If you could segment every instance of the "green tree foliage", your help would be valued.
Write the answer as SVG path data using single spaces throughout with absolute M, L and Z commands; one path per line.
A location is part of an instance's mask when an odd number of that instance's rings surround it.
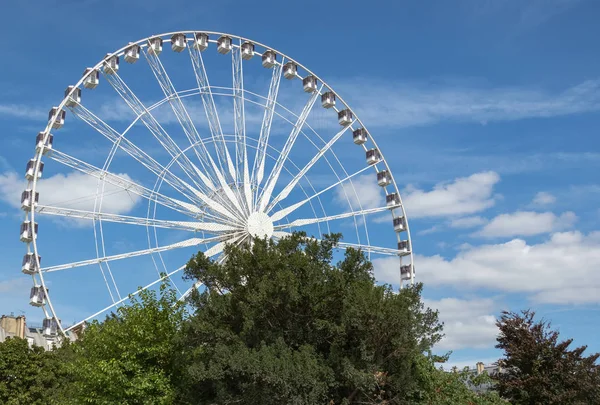
M 214 263 L 200 253 L 190 261 L 186 269 L 187 276 L 205 283 L 208 289 L 194 297 L 195 313 L 186 327 L 183 337 L 186 345 L 186 398 L 189 403 L 199 404 L 228 403 L 251 404 L 286 404 L 405 403 L 419 388 L 415 377 L 419 357 L 441 338 L 441 327 L 436 312 L 425 308 L 421 301 L 421 286 L 403 289 L 399 294 L 392 292 L 391 287 L 374 285 L 372 265 L 361 252 L 349 248 L 340 262 L 332 266 L 333 248 L 339 236 L 328 237 L 321 243 L 308 239 L 299 233 L 275 243 L 257 239 L 251 250 L 232 247 L 226 248 L 227 260 L 221 264 Z
M 504 351 L 504 358 L 499 362 L 504 372 L 498 375 L 497 388 L 500 394 L 514 404 L 575 405 L 600 404 L 600 368 L 596 363 L 600 354 L 596 353 L 589 356 L 583 356 L 587 346 L 569 349 L 573 339 L 560 341 L 558 331 L 551 329 L 551 325 L 546 320 L 534 321 L 535 313 L 528 310 L 521 313 L 504 312 L 497 323 L 500 331 L 496 347 Z
M 0 404 L 12 405 L 29 404 L 34 405 L 51 403 L 50 399 L 55 393 L 64 376 L 61 372 L 61 367 L 55 356 L 51 353 L 46 352 L 40 347 L 35 346 L 30 348 L 26 340 L 18 338 L 9 338 L 4 342 L 0 343 Z
M 417 379 L 420 389 L 418 393 L 417 398 L 413 403 L 423 405 L 506 405 L 506 401 L 500 398 L 497 393 L 493 391 L 485 392 L 479 394 L 470 389 L 480 387 L 491 384 L 492 380 L 485 372 L 479 375 L 475 375 L 466 368 L 460 372 L 457 370 L 451 372 L 447 372 L 435 367 L 435 361 L 446 361 L 447 357 L 442 359 L 430 356 L 421 356 L 417 364 Z
M 133 299 L 131 305 L 119 308 L 117 315 L 110 316 L 103 322 L 94 322 L 85 330 L 80 340 L 57 351 L 65 361 L 69 378 L 64 389 L 60 403 L 92 404 L 174 404 L 176 395 L 173 382 L 178 376 L 175 361 L 177 348 L 175 341 L 184 318 L 183 308 L 177 302 L 173 291 L 164 283 L 161 287 L 161 296 L 157 299 L 153 291 L 146 290 L 139 294 L 139 299 Z

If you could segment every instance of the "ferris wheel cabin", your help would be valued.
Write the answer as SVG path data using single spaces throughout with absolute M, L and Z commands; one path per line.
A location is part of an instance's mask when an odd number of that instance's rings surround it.
M 37 238 L 38 227 L 38 223 L 34 223 L 32 227 L 32 221 L 25 221 L 21 224 L 20 231 L 20 240 L 23 242 L 31 242 L 35 239 Z
M 394 229 L 397 233 L 406 231 L 406 221 L 404 217 L 396 217 L 393 219 L 393 223 Z
M 65 105 L 68 107 L 74 107 L 79 103 L 81 102 L 81 91 L 82 90 L 77 87 L 73 86 L 68 86 L 65 90 L 65 98 L 67 98 Z
M 41 151 L 44 155 L 51 151 L 52 150 L 53 142 L 53 135 L 48 133 L 47 137 L 46 137 L 44 132 L 40 132 L 36 137 L 36 152 L 38 153 Z
M 140 56 L 140 46 L 136 44 L 132 44 L 126 50 L 124 54 L 124 58 L 126 62 L 132 64 L 138 61 Z
M 389 208 L 393 208 L 399 205 L 400 203 L 400 198 L 398 194 L 396 193 L 393 193 L 386 195 L 386 206 Z
M 412 265 L 408 264 L 400 267 L 401 279 L 401 280 L 406 281 L 411 279 L 412 271 Z
M 326 108 L 327 109 L 334 107 L 336 103 L 336 99 L 335 94 L 331 91 L 329 91 L 323 94 L 322 93 L 321 99 L 322 107 Z
M 171 46 L 172 50 L 178 53 L 183 51 L 186 47 L 187 43 L 185 35 L 181 33 L 176 33 L 178 34 L 174 34 L 171 38 Z
M 276 62 L 276 54 L 275 52 L 271 50 L 266 50 L 268 51 L 265 51 L 262 57 L 262 63 L 263 67 L 267 68 L 271 68 L 275 66 Z
M 39 285 L 36 285 L 31 288 L 30 293 L 30 305 L 34 306 L 39 307 L 45 304 L 46 298 L 46 292 L 43 286 Z
M 209 42 L 209 36 L 205 33 L 195 33 L 194 36 L 194 45 L 193 43 L 194 48 L 200 51 L 204 51 L 208 48 Z
M 36 274 L 38 271 L 38 262 L 41 263 L 41 256 L 37 256 L 37 263 L 34 253 L 28 253 L 24 255 L 22 263 L 22 271 L 24 274 L 31 275 Z
M 367 142 L 367 133 L 366 129 L 362 128 L 359 128 L 353 131 L 353 142 L 358 145 L 361 145 Z
M 383 170 L 377 173 L 377 181 L 379 186 L 384 187 L 385 187 L 391 184 L 392 180 L 390 173 L 386 170 Z
M 346 126 L 350 125 L 353 121 L 353 117 L 352 113 L 349 109 L 345 109 L 338 112 L 338 121 L 341 126 Z
M 316 91 L 317 89 L 317 78 L 311 75 L 306 77 L 303 80 L 303 87 L 304 91 L 308 93 L 312 93 Z
M 153 37 L 148 40 L 148 52 L 151 54 L 158 56 L 162 52 L 163 48 L 163 39 L 159 37 Z
M 91 68 L 87 68 L 84 72 L 83 74 L 85 78 L 83 83 L 85 88 L 89 89 L 93 89 L 97 87 L 99 83 L 99 71 Z
M 28 212 L 30 211 L 38 205 L 39 199 L 39 192 L 35 191 L 35 195 L 31 189 L 27 189 L 21 193 L 21 209 Z
M 296 64 L 292 62 L 287 62 L 283 67 L 283 73 L 285 78 L 290 80 L 296 78 L 297 74 L 297 70 L 298 68 Z
M 244 42 L 241 46 L 241 51 L 242 59 L 246 60 L 250 60 L 254 56 L 254 52 L 255 48 L 254 44 L 250 42 Z
M 402 240 L 398 242 L 398 251 L 405 254 L 409 252 L 410 250 L 410 242 L 407 240 Z
M 56 336 L 56 335 L 58 331 L 58 321 L 53 317 L 51 318 L 45 318 L 43 321 L 42 329 L 43 331 L 43 335 L 47 337 L 51 337 Z
M 119 69 L 119 65 L 120 61 L 118 56 L 116 55 L 107 54 L 105 57 L 104 67 L 104 71 L 105 73 L 110 75 L 115 74 L 117 73 Z
M 59 129 L 63 126 L 65 121 L 66 113 L 64 110 L 59 110 L 58 107 L 53 107 L 49 112 L 48 116 L 48 120 L 51 124 L 53 129 Z
M 368 165 L 372 165 L 380 161 L 381 160 L 381 156 L 379 151 L 375 148 L 371 149 L 366 151 L 366 161 Z
M 227 54 L 231 51 L 233 46 L 231 37 L 227 36 L 221 36 L 217 41 L 217 51 L 222 54 Z
M 33 180 L 35 172 L 36 164 L 37 161 L 34 159 L 30 159 L 26 166 L 26 171 L 25 178 L 30 181 Z M 38 170 L 37 177 L 40 178 L 42 177 L 44 163 L 40 161 L 37 165 L 38 166 Z

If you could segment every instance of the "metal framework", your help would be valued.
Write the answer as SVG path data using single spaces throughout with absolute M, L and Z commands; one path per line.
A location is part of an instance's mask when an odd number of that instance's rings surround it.
M 27 166 L 28 192 L 22 204 L 25 218 L 20 235 L 27 247 L 23 271 L 31 275 L 34 286 L 45 291 L 41 303 L 48 325 L 55 324 L 62 334 L 123 304 L 130 298 L 164 280 L 171 280 L 182 300 L 200 286 L 197 282 L 180 290 L 172 277 L 182 272 L 189 257 L 180 258 L 178 266 L 169 265 L 163 254 L 195 246 L 209 256 L 222 261 L 225 244 L 246 244 L 254 237 L 281 238 L 298 229 L 316 233 L 316 241 L 326 233 L 354 228 L 356 240 L 340 242 L 338 249 L 361 249 L 370 256 L 398 257 L 398 285 L 414 282 L 413 254 L 409 226 L 399 190 L 387 162 L 372 136 L 358 117 L 337 93 L 311 71 L 288 56 L 254 41 L 228 34 L 209 32 L 208 48 L 197 41 L 201 32 L 183 31 L 156 35 L 129 44 L 108 55 L 85 73 L 75 85 L 69 86 L 61 103 L 52 109 L 47 126 L 39 135 L 35 155 Z M 67 327 L 63 325 L 48 289 L 54 274 L 88 271 L 97 265 L 106 286 L 108 302 Z M 37 240 L 38 214 L 93 225 L 96 257 L 41 267 L 40 260 L 44 247 Z M 77 209 L 58 204 L 36 204 L 43 167 L 42 158 L 60 169 L 72 170 L 97 182 L 93 210 Z M 60 134 L 49 134 L 65 125 L 65 110 L 82 121 L 91 134 L 108 143 L 110 151 L 102 167 L 86 162 L 85 157 L 73 157 L 61 148 Z M 118 131 L 87 102 L 80 91 L 101 85 L 107 82 L 135 117 L 124 131 Z M 182 34 L 186 41 L 172 44 L 173 51 L 181 53 L 187 46 L 196 88 L 177 90 L 162 57 L 158 37 L 167 45 L 174 34 Z M 110 266 L 132 258 L 146 256 L 151 258 L 157 273 L 153 281 L 138 289 L 125 291 Z M 157 82 L 162 99 L 147 105 L 125 80 L 124 70 L 137 68 L 117 64 L 120 57 L 131 63 L 145 61 Z M 110 247 L 105 228 L 113 225 L 146 227 L 148 247 L 108 255 Z M 106 207 L 107 187 L 125 192 L 148 203 L 146 217 L 110 212 Z M 244 66 L 263 57 L 264 71 L 270 73 L 269 86 L 265 96 L 244 87 Z M 209 58 L 225 58 L 222 54 L 231 53 L 231 86 L 211 86 L 209 79 Z M 323 94 L 329 94 L 328 102 L 322 106 L 331 109 L 331 122 L 339 121 L 341 128 L 322 134 L 310 125 L 310 117 Z M 298 115 L 283 105 L 279 96 L 282 77 L 299 80 L 298 97 L 305 105 Z M 390 211 L 390 219 L 381 226 L 395 231 L 396 239 L 389 247 L 372 244 L 368 225 L 380 223 L 381 215 L 373 222 L 367 218 Z M 130 179 L 111 168 L 118 153 L 143 168 L 154 182 Z M 355 180 L 368 176 L 376 183 L 380 176 L 379 184 L 385 195 L 378 206 L 363 207 L 361 196 L 366 192 Z M 170 160 L 161 162 L 145 144 L 130 137 L 131 130 L 143 127 Z M 155 114 L 162 105 L 169 105 L 186 142 L 180 142 Z M 222 123 L 225 112 L 218 103 L 221 98 L 232 98 L 233 134 L 224 133 Z M 200 100 L 209 131 L 202 130 L 186 102 L 195 98 Z M 256 131 L 250 129 L 247 121 L 249 105 L 263 109 L 261 124 Z M 273 131 L 280 135 L 281 129 L 273 123 L 277 120 L 289 126 L 281 146 L 274 147 Z M 333 146 L 357 143 L 354 156 L 336 154 Z M 176 230 L 180 240 L 166 242 L 158 230 Z M 348 171 L 346 161 L 357 162 L 357 157 L 365 163 Z M 364 138 L 352 143 L 352 133 L 358 130 Z M 311 181 L 311 176 L 327 178 L 326 183 Z M 217 39 L 225 36 L 231 39 L 217 47 Z M 179 220 L 160 215 L 170 212 L 177 215 Z M 310 159 L 301 159 L 294 154 L 299 150 Z M 294 67 L 294 72 L 283 71 L 286 64 Z M 302 86 L 303 78 L 311 82 L 312 87 Z M 325 167 L 330 173 L 317 172 L 317 167 Z M 137 58 L 129 50 L 137 46 Z M 335 95 L 336 105 L 332 105 L 330 95 Z M 306 143 L 304 147 L 298 146 L 299 139 Z M 131 277 L 135 277 L 136 269 L 131 269 Z

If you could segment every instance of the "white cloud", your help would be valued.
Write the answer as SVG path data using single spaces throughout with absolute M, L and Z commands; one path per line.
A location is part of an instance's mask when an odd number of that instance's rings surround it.
M 349 204 L 355 210 L 375 208 L 383 206 L 385 202 L 381 187 L 377 183 L 375 176 L 371 175 L 363 175 L 352 179 L 352 184 L 345 182 L 335 189 L 335 199 L 341 206 L 349 208 Z
M 449 224 L 451 228 L 458 228 L 465 229 L 480 226 L 486 223 L 487 221 L 486 219 L 479 216 L 468 217 L 458 218 L 451 220 Z
M 514 213 L 498 215 L 494 218 L 478 232 L 475 236 L 493 237 L 530 236 L 568 229 L 571 228 L 577 219 L 576 215 L 572 212 L 566 212 L 558 216 L 550 212 L 539 213 L 530 211 L 519 211 Z
M 492 314 L 495 304 L 492 299 L 484 299 L 480 298 L 470 299 L 444 298 L 440 300 L 429 300 L 425 299 L 425 305 L 433 309 L 439 310 L 440 320 L 444 322 L 444 330 L 445 338 L 435 347 L 444 350 L 457 350 L 463 348 L 487 348 L 493 345 L 498 331 L 495 325 L 496 317 Z
M 493 187 L 501 179 L 496 172 L 480 172 L 467 177 L 457 178 L 451 183 L 439 183 L 430 191 L 421 190 L 409 186 L 403 193 L 403 201 L 406 207 L 408 218 L 430 217 L 473 214 L 482 211 L 494 205 Z
M 532 202 L 535 205 L 540 206 L 544 206 L 552 204 L 556 201 L 556 197 L 551 194 L 547 192 L 538 192 L 535 196 Z
M 47 112 L 40 109 L 25 105 L 9 104 L 0 104 L 0 115 L 5 115 L 10 116 L 16 118 L 29 119 L 36 120 L 47 119 L 49 108 Z
M 445 84 L 386 82 L 361 78 L 352 80 L 339 86 L 341 94 L 346 94 L 354 109 L 363 121 L 372 126 L 390 127 L 424 125 L 447 121 L 485 123 L 493 121 L 508 121 L 531 118 L 543 118 L 598 111 L 600 110 L 600 79 L 588 80 L 555 94 L 535 89 L 507 87 L 501 88 L 486 87 L 479 85 L 465 86 L 463 82 L 457 85 Z M 355 83 L 361 83 L 360 89 L 368 87 L 368 91 L 358 91 Z
M 97 179 L 79 172 L 73 172 L 66 174 L 57 174 L 48 178 L 41 178 L 37 184 L 37 190 L 40 194 L 40 204 L 65 208 L 93 211 L 96 198 L 98 183 Z M 101 212 L 120 214 L 128 213 L 141 197 L 106 182 L 105 186 Z M 20 208 L 20 196 L 27 184 L 23 179 L 14 172 L 8 172 L 0 175 L 0 199 L 16 208 Z M 121 173 L 116 175 L 132 182 L 132 180 L 127 174 Z
M 415 257 L 416 279 L 432 286 L 452 286 L 463 289 L 485 288 L 492 290 L 516 293 L 526 293 L 533 302 L 567 304 L 596 303 L 600 301 L 600 232 L 593 232 L 587 235 L 573 231 L 552 234 L 548 240 L 537 244 L 530 244 L 520 239 L 515 239 L 505 243 L 476 246 L 465 246 L 452 258 L 445 258 L 439 255 Z M 398 268 L 397 259 L 394 263 L 386 258 L 374 260 L 375 275 L 390 276 Z

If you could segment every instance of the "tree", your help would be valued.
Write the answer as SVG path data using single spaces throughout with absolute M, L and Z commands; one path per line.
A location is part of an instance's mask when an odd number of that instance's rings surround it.
M 551 324 L 544 320 L 534 321 L 535 312 L 527 310 L 520 313 L 503 312 L 497 323 L 500 331 L 496 347 L 504 351 L 504 357 L 499 363 L 503 370 L 497 377 L 497 388 L 500 394 L 515 404 L 541 404 L 548 405 L 561 404 L 584 405 L 600 403 L 600 368 L 596 363 L 600 354 L 583 355 L 587 347 L 583 346 L 573 349 L 569 349 L 574 339 L 559 341 L 559 332 L 551 329 Z
M 43 348 L 36 346 L 30 347 L 25 339 L 18 338 L 7 338 L 6 341 L 0 343 L 0 403 L 8 405 L 30 404 L 34 405 L 52 403 L 50 399 L 56 392 L 63 377 L 60 365 L 53 353 L 46 352 Z
M 335 265 L 331 265 L 339 235 L 334 235 L 317 242 L 298 233 L 275 243 L 256 239 L 251 249 L 228 246 L 225 250 L 227 260 L 220 264 L 213 262 L 200 253 L 189 262 L 186 269 L 187 277 L 201 282 L 208 288 L 202 293 L 193 295 L 194 314 L 186 325 L 182 338 L 186 348 L 180 362 L 185 366 L 182 390 L 188 404 L 350 404 L 407 404 L 419 389 L 417 375 L 420 356 L 442 338 L 437 312 L 424 308 L 421 299 L 421 284 L 395 294 L 389 286 L 375 286 L 372 265 L 359 250 L 347 249 L 342 260 Z
M 484 385 L 488 385 L 492 380 L 485 372 L 480 375 L 474 375 L 466 368 L 459 372 L 458 370 L 449 372 L 443 370 L 435 367 L 435 362 L 447 362 L 448 356 L 441 357 L 435 356 L 422 356 L 417 364 L 417 378 L 420 389 L 413 404 L 430 405 L 506 405 L 505 401 L 499 397 L 497 393 L 492 391 L 479 394 L 468 387 L 480 387 Z
M 174 361 L 178 349 L 175 343 L 184 317 L 183 307 L 176 299 L 173 291 L 163 283 L 159 299 L 151 290 L 142 291 L 139 295 L 140 299 L 132 299 L 132 304 L 121 308 L 103 322 L 92 322 L 82 335 L 81 339 L 56 351 L 66 364 L 68 371 L 68 379 L 60 399 L 60 403 L 121 404 L 173 404 L 176 396 L 174 380 L 178 378 L 178 368 Z

